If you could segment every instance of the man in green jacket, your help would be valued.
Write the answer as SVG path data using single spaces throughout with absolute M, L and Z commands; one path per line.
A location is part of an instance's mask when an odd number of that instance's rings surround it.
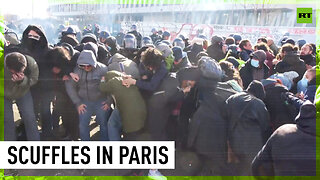
M 135 139 L 132 137 L 126 137 L 131 135 L 134 133 L 139 132 L 144 126 L 147 114 L 146 105 L 142 96 L 141 95 L 139 90 L 137 86 L 131 86 L 128 88 L 122 85 L 122 80 L 125 75 L 117 71 L 110 71 L 106 73 L 106 74 L 100 85 L 100 89 L 101 91 L 112 95 L 116 103 L 116 106 L 111 115 L 108 122 L 108 130 L 109 140 L 120 140 L 121 128 L 125 136 L 125 140 L 126 139 Z
M 32 97 L 30 91 L 30 87 L 36 84 L 38 80 L 39 72 L 37 64 L 33 58 L 22 54 L 17 52 L 7 54 L 5 58 L 4 69 L 4 128 L 5 130 L 4 135 L 4 139 L 8 141 L 16 140 L 15 127 L 13 113 L 12 105 L 14 100 L 18 107 L 20 115 L 24 123 L 26 130 L 27 139 L 35 141 L 40 140 L 39 132 L 38 132 L 33 103 Z

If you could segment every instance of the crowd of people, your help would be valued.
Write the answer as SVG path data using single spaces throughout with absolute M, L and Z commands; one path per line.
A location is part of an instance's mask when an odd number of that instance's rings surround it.
M 260 37 L 255 43 L 243 38 L 238 34 L 232 34 L 225 37 L 215 35 L 209 38 L 201 34 L 191 40 L 181 35 L 171 40 L 169 31 L 163 31 L 160 36 L 154 27 L 150 36 L 142 37 L 134 24 L 129 33 L 113 37 L 108 31 L 90 31 L 90 27 L 86 28 L 80 43 L 77 39 L 76 33 L 72 27 L 67 27 L 61 32 L 60 42 L 54 45 L 49 44 L 42 28 L 36 25 L 29 25 L 24 32 L 20 43 L 10 43 L 10 39 L 6 39 L 4 47 L 4 106 L 4 137 L 6 141 L 18 140 L 13 114 L 13 104 L 16 104 L 25 128 L 26 140 L 34 141 L 45 140 L 73 140 L 90 141 L 90 122 L 94 119 L 99 126 L 100 141 L 141 140 L 174 140 L 181 157 L 186 159 L 177 162 L 177 168 L 184 169 L 183 175 L 221 175 L 290 176 L 300 175 L 307 176 L 316 174 L 316 128 L 316 109 L 314 101 L 316 92 L 316 70 L 315 45 L 302 40 L 295 41 L 287 36 L 283 38 L 279 48 L 270 37 Z M 57 132 L 60 120 L 65 130 L 63 137 L 58 137 Z M 149 170 L 157 176 L 161 173 L 156 170 Z

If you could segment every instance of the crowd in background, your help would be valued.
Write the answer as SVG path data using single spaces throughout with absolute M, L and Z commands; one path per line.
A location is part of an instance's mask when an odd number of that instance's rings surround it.
M 60 42 L 54 45 L 48 43 L 45 33 L 41 27 L 36 25 L 30 25 L 24 30 L 21 41 L 12 39 L 5 32 L 4 65 L 5 88 L 4 93 L 4 136 L 6 141 L 18 140 L 13 114 L 13 104 L 16 104 L 25 128 L 26 135 L 25 140 L 73 140 L 90 141 L 90 121 L 95 121 L 99 126 L 100 141 L 138 140 L 174 140 L 180 155 L 190 167 L 184 169 L 184 175 L 275 175 L 279 176 L 316 175 L 316 108 L 314 104 L 316 89 L 316 46 L 303 40 L 295 41 L 289 37 L 283 37 L 279 48 L 270 37 L 260 37 L 255 43 L 243 38 L 238 34 L 231 34 L 226 37 L 215 35 L 209 38 L 201 34 L 191 40 L 181 35 L 171 40 L 169 31 L 160 32 L 153 28 L 150 36 L 143 37 L 137 30 L 137 26 L 133 25 L 129 33 L 120 33 L 114 37 L 109 32 L 88 26 L 84 29 L 80 43 L 77 37 L 77 32 L 71 26 L 61 30 Z M 65 133 L 62 137 L 57 134 L 61 120 Z M 188 165 L 180 163 L 177 168 Z

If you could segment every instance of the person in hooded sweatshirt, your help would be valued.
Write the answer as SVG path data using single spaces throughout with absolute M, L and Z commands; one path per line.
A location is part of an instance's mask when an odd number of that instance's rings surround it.
M 61 116 L 65 130 L 64 139 L 78 140 L 79 134 L 79 128 L 77 128 L 79 125 L 79 119 L 77 111 L 74 107 L 72 102 L 66 91 L 65 82 L 71 78 L 69 75 L 69 69 L 74 68 L 72 56 L 74 55 L 73 49 L 71 45 L 62 43 L 61 46 L 57 46 L 48 52 L 47 56 L 48 60 L 52 62 L 53 67 L 51 71 L 53 72 L 54 76 L 54 91 L 55 99 L 53 109 L 53 125 L 54 133 L 58 132 L 60 117 Z M 56 136 L 57 138 L 57 134 L 53 134 Z
M 231 96 L 226 102 L 227 103 L 226 107 L 228 116 L 228 138 L 230 147 L 235 156 L 239 162 L 235 163 L 236 170 L 235 171 L 235 175 L 244 176 L 251 176 L 251 163 L 257 152 L 261 149 L 263 145 L 267 140 L 271 133 L 271 129 L 270 124 L 269 115 L 265 105 L 262 100 L 263 100 L 265 96 L 265 92 L 262 84 L 258 81 L 254 80 L 249 86 L 246 91 L 242 92 L 236 94 Z
M 96 121 L 100 126 L 100 140 L 108 140 L 107 124 L 106 120 L 111 102 L 107 98 L 99 89 L 100 81 L 105 74 L 108 70 L 104 64 L 98 62 L 92 51 L 87 50 L 83 50 L 80 54 L 77 63 L 78 66 L 74 69 L 74 73 L 76 73 L 79 77 L 78 82 L 71 79 L 65 82 L 67 92 L 77 109 L 79 116 L 79 123 L 80 139 L 84 141 L 90 140 L 90 129 L 89 125 L 92 115 L 96 114 Z
M 220 81 L 223 75 L 222 71 L 218 63 L 214 60 L 212 58 L 203 56 L 199 61 L 199 67 L 201 74 L 199 81 L 197 84 L 198 92 L 199 106 L 195 113 L 194 113 L 189 125 L 188 141 L 187 146 L 198 154 L 203 164 L 203 166 L 200 175 L 206 176 L 221 175 L 226 175 L 227 171 L 226 169 L 227 157 L 227 127 L 225 111 L 225 102 L 219 95 L 214 92 L 216 88 L 218 81 Z
M 265 92 L 266 92 L 266 96 L 264 100 L 264 102 L 268 110 L 270 117 L 270 121 L 272 128 L 273 131 L 284 124 L 294 123 L 294 118 L 295 118 L 297 114 L 293 106 L 289 104 L 287 104 L 281 97 L 283 92 L 284 93 L 289 92 L 290 87 L 293 82 L 292 80 L 293 78 L 298 76 L 299 75 L 295 72 L 288 72 L 284 73 L 281 73 L 261 81 L 264 86 Z
M 21 47 L 21 51 L 25 54 L 29 55 L 33 57 L 37 63 L 39 68 L 39 76 L 38 83 L 31 87 L 31 92 L 35 109 L 36 114 L 40 113 L 40 119 L 42 123 L 42 132 L 41 136 L 45 139 L 47 138 L 51 138 L 53 134 L 52 133 L 53 126 L 52 125 L 52 116 L 50 108 L 51 102 L 53 99 L 53 86 L 52 79 L 53 81 L 52 65 L 48 61 L 46 57 L 47 53 L 51 48 L 49 47 L 47 39 L 43 30 L 41 26 L 29 25 L 24 31 L 22 36 Z
M 316 142 L 320 135 L 316 131 L 316 113 L 318 113 L 314 104 L 309 101 L 307 101 L 301 106 L 299 114 L 295 119 L 296 124 L 286 124 L 278 128 L 270 137 L 266 143 L 261 149 L 252 162 L 252 174 L 255 176 L 317 176 L 316 161 Z
M 266 57 L 266 53 L 262 50 L 258 50 L 254 52 L 253 52 L 251 57 L 240 70 L 240 75 L 242 79 L 243 83 L 243 87 L 246 89 L 250 83 L 254 80 L 262 81 L 260 80 L 265 79 L 268 77 L 269 69 L 267 65 L 265 63 Z

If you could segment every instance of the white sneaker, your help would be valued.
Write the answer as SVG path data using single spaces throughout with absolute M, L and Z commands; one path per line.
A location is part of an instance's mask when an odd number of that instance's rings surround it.
M 167 180 L 167 178 L 161 174 L 161 172 L 157 170 L 154 170 L 150 169 L 148 174 L 148 178 L 155 180 Z

